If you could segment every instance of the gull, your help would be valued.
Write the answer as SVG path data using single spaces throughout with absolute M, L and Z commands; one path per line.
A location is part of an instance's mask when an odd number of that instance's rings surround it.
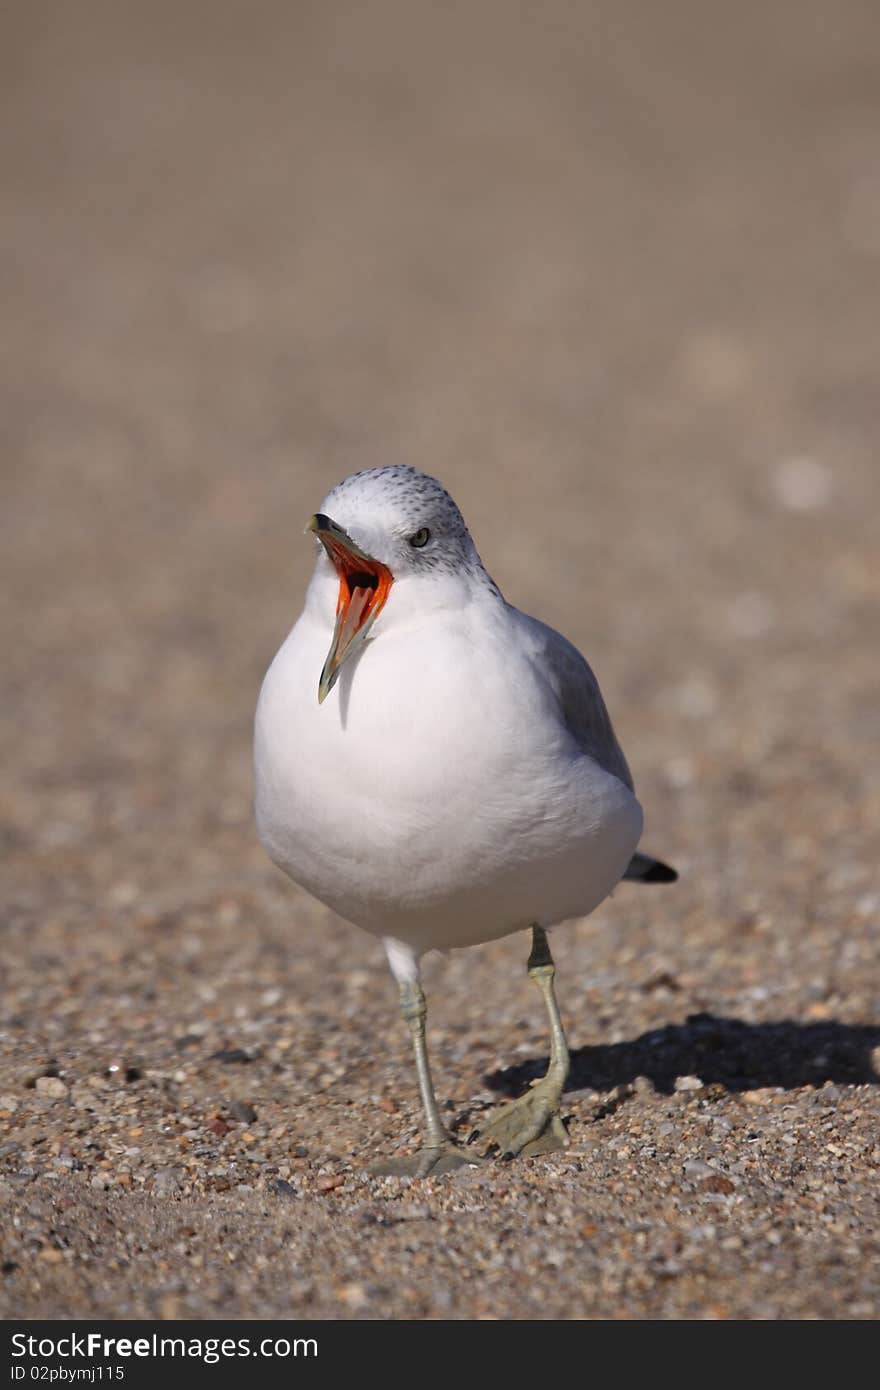
M 644 817 L 595 677 L 579 651 L 559 633 L 508 603 L 484 567 L 457 505 L 439 481 L 412 468 L 393 465 L 355 473 L 333 488 L 305 527 L 318 539 L 316 563 L 301 616 L 278 652 L 262 684 L 255 721 L 255 809 L 259 837 L 273 862 L 335 913 L 381 939 L 400 992 L 401 1013 L 410 1030 L 424 1118 L 423 1146 L 417 1153 L 384 1158 L 372 1171 L 426 1177 L 477 1161 L 478 1148 L 458 1145 L 442 1123 L 429 1067 L 420 959 L 428 951 L 462 948 L 530 929 L 528 973 L 542 995 L 550 1027 L 549 1070 L 524 1096 L 506 1104 L 475 1137 L 485 1141 L 485 1154 L 533 1156 L 567 1144 L 559 1106 L 569 1071 L 569 1053 L 556 999 L 548 928 L 592 912 L 624 877 L 643 882 L 674 882 L 676 871 L 637 850 Z

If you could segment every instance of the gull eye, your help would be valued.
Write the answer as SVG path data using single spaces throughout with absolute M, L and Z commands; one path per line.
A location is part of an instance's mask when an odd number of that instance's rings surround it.
M 430 532 L 428 528 L 421 528 L 409 538 L 409 544 L 415 548 L 423 548 L 427 543 L 430 538 Z

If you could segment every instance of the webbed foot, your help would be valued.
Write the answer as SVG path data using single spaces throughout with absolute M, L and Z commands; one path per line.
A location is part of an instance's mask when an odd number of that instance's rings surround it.
M 474 1137 L 487 1141 L 487 1149 L 496 1149 L 500 1157 L 511 1158 L 517 1156 L 532 1157 L 562 1149 L 568 1145 L 568 1135 L 559 1112 L 562 1087 L 555 1079 L 545 1077 L 522 1096 L 504 1106 Z
M 410 1176 L 418 1178 L 432 1177 L 451 1172 L 463 1166 L 476 1166 L 480 1161 L 479 1156 L 466 1154 L 452 1142 L 452 1140 L 439 1145 L 424 1147 L 413 1154 L 381 1158 L 369 1167 L 368 1171 L 375 1176 Z

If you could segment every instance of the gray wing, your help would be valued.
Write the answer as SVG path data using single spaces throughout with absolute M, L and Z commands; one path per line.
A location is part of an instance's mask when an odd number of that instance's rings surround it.
M 531 649 L 530 654 L 556 695 L 564 721 L 582 751 L 634 791 L 633 779 L 623 753 L 618 743 L 595 675 L 579 651 L 558 632 L 528 615 L 517 613 L 524 624 L 523 633 Z
M 595 675 L 579 651 L 558 632 L 528 615 L 517 614 L 525 622 L 522 631 L 532 657 L 556 695 L 564 721 L 581 749 L 607 771 L 616 776 L 634 793 L 634 785 L 625 757 L 618 743 Z M 623 876 L 629 880 L 646 883 L 673 883 L 679 878 L 676 870 L 663 862 L 641 852 L 636 852 Z

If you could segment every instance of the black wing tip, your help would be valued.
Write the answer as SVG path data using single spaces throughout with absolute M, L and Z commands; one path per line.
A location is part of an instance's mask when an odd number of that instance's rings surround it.
M 652 883 L 673 883 L 678 881 L 680 875 L 674 868 L 656 859 L 641 876 L 643 882 Z

